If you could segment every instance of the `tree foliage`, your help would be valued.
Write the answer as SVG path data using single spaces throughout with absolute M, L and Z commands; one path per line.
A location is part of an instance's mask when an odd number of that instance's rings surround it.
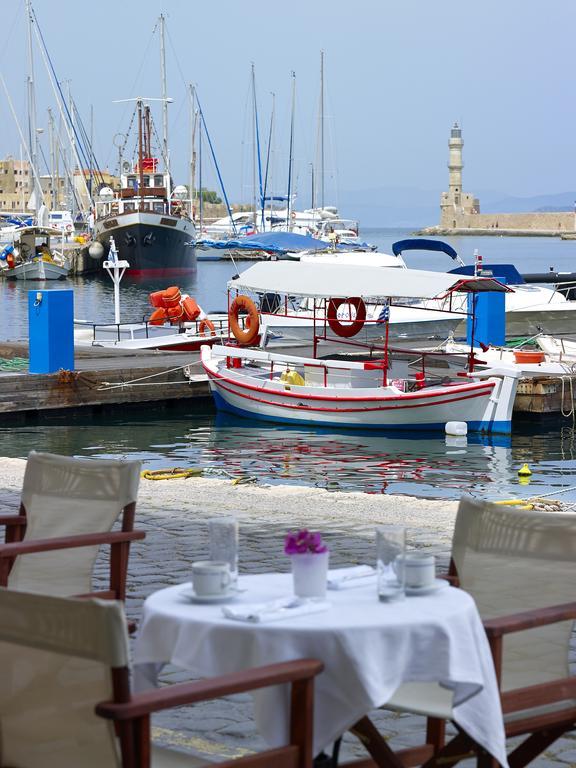
M 200 192 L 202 197 L 202 200 L 207 203 L 217 204 L 221 204 L 222 200 L 215 191 L 206 189 L 207 188 L 201 188 Z

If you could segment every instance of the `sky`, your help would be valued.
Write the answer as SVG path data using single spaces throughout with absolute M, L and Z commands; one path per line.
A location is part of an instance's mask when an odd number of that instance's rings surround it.
M 271 158 L 272 185 L 276 194 L 286 192 L 291 109 L 291 72 L 295 73 L 294 181 L 302 207 L 310 205 L 312 164 L 318 169 L 317 154 L 320 50 L 325 56 L 326 205 L 345 191 L 365 198 L 382 186 L 439 192 L 447 187 L 447 142 L 452 122 L 459 120 L 464 136 L 464 190 L 477 193 L 526 196 L 575 190 L 576 90 L 573 35 L 576 28 L 576 3 L 572 0 L 484 0 L 473 4 L 459 0 L 292 0 L 288 3 L 198 2 L 187 0 L 31 0 L 59 80 L 70 89 L 87 127 L 93 107 L 95 152 L 100 168 L 118 169 L 114 136 L 128 130 L 133 105 L 112 103 L 117 99 L 160 96 L 159 13 L 165 13 L 169 108 L 171 166 L 176 183 L 187 183 L 191 140 L 189 84 L 196 87 L 228 195 L 232 201 L 252 199 L 253 113 L 250 98 L 250 71 L 254 63 L 262 149 L 266 149 L 274 93 L 275 115 Z M 0 0 L 3 22 L 0 34 L 0 68 L 23 128 L 26 124 L 27 47 L 24 0 Z M 47 107 L 57 110 L 38 44 L 34 43 L 38 125 L 47 129 Z M 5 94 L 0 89 L 0 157 L 19 154 L 20 142 Z M 217 179 L 204 142 L 204 186 L 217 189 Z M 161 132 L 159 104 L 153 104 L 156 129 Z M 48 157 L 47 130 L 41 136 Z M 131 157 L 134 140 L 126 146 Z

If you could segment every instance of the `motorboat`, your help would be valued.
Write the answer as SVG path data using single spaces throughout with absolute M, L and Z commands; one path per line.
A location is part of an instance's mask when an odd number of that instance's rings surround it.
M 26 226 L 16 229 L 12 234 L 12 242 L 4 246 L 0 254 L 0 274 L 8 279 L 31 280 L 56 280 L 66 278 L 70 270 L 70 266 L 62 251 L 57 251 L 53 246 L 53 240 L 62 238 L 59 230 L 54 228 L 37 226 Z
M 287 296 L 298 296 L 313 301 L 314 323 L 312 331 L 315 354 L 320 340 L 326 341 L 328 325 L 342 333 L 351 350 L 357 343 L 351 340 L 368 321 L 365 312 L 365 300 L 370 298 L 382 306 L 401 301 L 407 296 L 423 300 L 463 293 L 504 292 L 512 290 L 493 278 L 459 278 L 444 273 L 345 265 L 334 266 L 329 270 L 313 264 L 259 263 L 228 284 L 229 293 L 237 295 L 230 302 L 230 326 L 240 346 L 202 346 L 201 359 L 218 409 L 249 417 L 272 421 L 320 426 L 331 426 L 386 430 L 440 430 L 450 421 L 466 422 L 470 431 L 509 433 L 519 373 L 513 369 L 476 372 L 472 368 L 459 378 L 433 377 L 427 380 L 426 371 L 395 361 L 389 350 L 389 317 L 382 318 L 384 339 L 377 359 L 372 354 L 363 360 L 298 356 L 242 346 L 251 342 L 259 332 L 255 304 L 247 294 L 264 296 L 271 293 Z M 238 332 L 236 307 L 246 307 L 251 315 L 247 330 Z M 347 304 L 355 306 L 357 314 L 353 321 L 338 318 L 336 309 Z M 322 308 L 325 314 L 318 320 L 316 311 Z M 367 353 L 360 343 L 357 351 Z
M 559 286 L 538 284 L 538 275 L 531 275 L 529 283 L 513 264 L 489 264 L 476 251 L 474 255 L 474 264 L 466 265 L 451 246 L 443 241 L 420 238 L 412 238 L 394 243 L 392 247 L 393 253 L 398 256 L 413 250 L 443 252 L 459 265 L 451 270 L 450 274 L 466 276 L 476 275 L 498 278 L 515 289 L 505 297 L 506 315 L 506 337 L 529 336 L 540 334 L 559 336 L 575 332 L 576 326 L 576 301 L 569 301 Z M 545 274 L 540 276 L 546 283 L 550 283 L 550 276 Z M 464 329 L 462 325 L 456 330 L 456 334 L 464 335 Z M 463 306 L 466 297 L 461 297 L 459 306 Z M 425 306 L 433 307 L 434 302 L 425 302 Z

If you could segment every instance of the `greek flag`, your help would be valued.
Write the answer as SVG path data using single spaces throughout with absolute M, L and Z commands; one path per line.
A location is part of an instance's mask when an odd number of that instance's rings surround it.
M 383 307 L 377 320 L 378 323 L 384 323 L 389 321 L 390 311 L 389 305 L 385 304 Z

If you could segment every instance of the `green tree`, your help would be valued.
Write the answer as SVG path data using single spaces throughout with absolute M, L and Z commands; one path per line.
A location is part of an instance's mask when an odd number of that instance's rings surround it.
M 202 197 L 203 201 L 207 203 L 217 204 L 221 204 L 222 200 L 215 191 L 206 189 L 207 188 L 201 188 L 200 192 Z

